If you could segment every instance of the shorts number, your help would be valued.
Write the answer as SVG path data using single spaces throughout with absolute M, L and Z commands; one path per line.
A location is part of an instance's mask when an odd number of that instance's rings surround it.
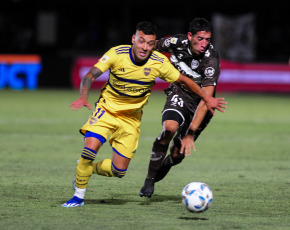
M 178 106 L 183 107 L 184 102 L 182 98 L 177 95 L 174 95 L 171 99 L 171 105 L 175 106 L 178 105 Z
M 99 119 L 104 115 L 105 111 L 106 110 L 102 110 L 101 108 L 98 108 L 96 113 L 95 114 L 95 115 L 90 118 L 90 124 L 92 125 L 96 123 L 98 119 Z
M 99 114 L 99 116 L 97 118 L 100 119 L 103 115 L 105 113 L 105 110 L 101 110 L 101 108 L 98 108 L 97 112 L 96 112 L 96 114 L 93 116 L 96 117 Z M 101 112 L 101 113 L 100 112 Z M 99 113 L 100 113 L 100 114 Z

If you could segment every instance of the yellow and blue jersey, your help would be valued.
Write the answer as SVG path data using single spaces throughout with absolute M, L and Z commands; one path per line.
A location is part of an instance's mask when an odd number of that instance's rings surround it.
M 178 78 L 180 74 L 178 70 L 175 69 L 166 56 L 156 51 L 153 51 L 146 63 L 141 65 L 135 62 L 132 55 L 132 45 L 121 45 L 112 48 L 102 56 L 102 57 L 94 66 L 104 72 L 109 69 L 109 78 L 102 90 L 101 96 L 104 100 L 106 109 L 112 113 L 120 113 L 135 114 L 141 112 L 151 93 L 151 89 L 155 83 L 155 79 L 158 77 L 170 83 L 175 82 Z

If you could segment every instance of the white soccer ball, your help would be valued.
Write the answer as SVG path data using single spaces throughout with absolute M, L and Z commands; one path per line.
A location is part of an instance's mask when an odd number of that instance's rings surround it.
M 205 211 L 212 205 L 213 199 L 213 195 L 212 191 L 208 185 L 204 183 L 200 182 L 192 182 L 188 184 L 183 188 L 181 195 L 182 202 L 188 211 L 193 212 L 201 212 Z

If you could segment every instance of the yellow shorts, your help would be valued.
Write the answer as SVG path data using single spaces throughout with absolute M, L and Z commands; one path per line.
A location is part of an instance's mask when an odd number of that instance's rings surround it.
M 107 140 L 110 135 L 109 142 L 115 152 L 122 156 L 132 159 L 138 146 L 138 144 L 140 133 L 140 117 L 135 118 L 130 116 L 120 115 L 113 114 L 107 111 L 100 101 L 96 106 L 96 108 L 92 115 L 85 124 L 80 130 L 81 133 L 85 135 L 86 132 L 89 131 L 100 135 Z

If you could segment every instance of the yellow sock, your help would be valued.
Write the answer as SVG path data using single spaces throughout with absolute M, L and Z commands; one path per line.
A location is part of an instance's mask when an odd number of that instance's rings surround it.
M 112 173 L 111 166 L 112 162 L 111 159 L 105 159 L 101 161 L 96 163 L 93 163 L 93 173 L 96 174 L 109 177 L 113 177 L 115 175 Z
M 93 164 L 92 160 L 85 159 L 81 157 L 77 166 L 76 179 L 76 187 L 83 189 L 86 188 L 90 177 L 92 174 L 93 168 Z

